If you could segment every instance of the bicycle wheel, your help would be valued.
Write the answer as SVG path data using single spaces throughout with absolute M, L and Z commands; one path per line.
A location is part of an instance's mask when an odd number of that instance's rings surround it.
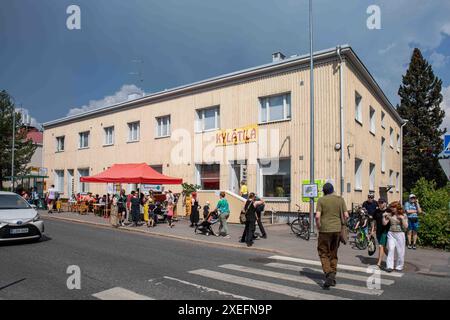
M 302 234 L 303 230 L 303 226 L 300 220 L 300 219 L 296 218 L 298 219 L 293 220 L 290 226 L 293 233 L 298 236 Z
M 368 245 L 368 241 L 364 231 L 358 230 L 357 235 L 356 233 L 355 243 L 356 247 L 361 250 L 365 250 L 366 249 Z

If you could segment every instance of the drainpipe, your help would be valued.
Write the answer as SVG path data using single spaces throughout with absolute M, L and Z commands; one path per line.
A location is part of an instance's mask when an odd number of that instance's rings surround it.
M 344 141 L 344 84 L 343 80 L 344 76 L 344 71 L 343 66 L 344 68 L 345 63 L 342 58 L 341 53 L 341 47 L 337 45 L 336 52 L 340 60 L 339 68 L 340 88 L 340 151 L 341 155 L 340 164 L 340 193 L 342 197 L 344 195 L 345 173 L 345 162 Z
M 403 120 L 403 124 L 401 125 L 400 132 L 401 146 L 400 155 L 400 173 L 401 177 L 400 181 L 400 201 L 402 204 L 403 200 L 403 128 L 408 122 L 408 120 L 404 119 Z

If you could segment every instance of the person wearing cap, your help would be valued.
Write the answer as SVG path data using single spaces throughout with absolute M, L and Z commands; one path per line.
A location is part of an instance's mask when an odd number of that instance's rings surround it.
M 404 206 L 408 217 L 408 230 L 407 234 L 408 242 L 408 249 L 416 249 L 417 235 L 419 227 L 418 214 L 422 214 L 422 210 L 420 206 L 416 196 L 414 194 L 410 194 L 408 203 L 407 201 Z
M 379 246 L 378 256 L 378 260 L 377 265 L 379 269 L 382 269 L 382 263 L 383 259 L 386 254 L 387 239 L 387 235 L 389 230 L 389 224 L 383 226 L 383 217 L 387 209 L 387 203 L 385 199 L 381 198 L 378 201 L 378 205 L 373 217 L 375 222 L 372 228 L 371 234 L 376 234 L 377 241 Z
M 316 225 L 319 231 L 318 242 L 318 254 L 320 258 L 325 278 L 324 288 L 328 288 L 336 285 L 336 277 L 338 258 L 338 250 L 340 242 L 341 226 L 348 218 L 347 208 L 344 200 L 341 196 L 334 194 L 334 186 L 330 183 L 325 183 L 323 187 L 324 196 L 318 199 L 316 214 Z M 344 221 L 340 218 L 343 214 Z

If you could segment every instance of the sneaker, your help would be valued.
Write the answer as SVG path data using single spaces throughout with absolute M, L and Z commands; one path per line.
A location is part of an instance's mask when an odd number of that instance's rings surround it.
M 263 239 L 267 239 L 267 235 L 263 235 L 262 237 Z
M 408 249 L 412 249 L 412 246 L 410 245 L 407 246 Z
M 247 243 L 247 247 L 251 247 L 253 244 L 254 243 Z
M 384 270 L 387 272 L 390 273 L 394 270 L 393 269 L 389 268 L 388 268 Z
M 414 250 L 416 250 L 416 245 L 413 245 L 412 248 Z
M 232 237 L 230 235 L 226 235 L 222 237 L 225 238 L 229 239 Z
M 324 288 L 329 288 L 331 285 L 332 287 L 333 281 L 331 278 L 326 278 L 326 279 L 323 285 Z

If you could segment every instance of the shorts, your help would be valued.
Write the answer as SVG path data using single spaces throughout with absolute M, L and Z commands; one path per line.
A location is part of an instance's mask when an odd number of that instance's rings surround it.
M 419 227 L 419 222 L 417 221 L 418 222 L 413 222 L 410 220 L 408 220 L 408 231 L 418 231 Z
M 383 232 L 385 233 L 377 234 L 377 240 L 379 245 L 385 247 L 386 247 L 387 243 L 387 232 Z

